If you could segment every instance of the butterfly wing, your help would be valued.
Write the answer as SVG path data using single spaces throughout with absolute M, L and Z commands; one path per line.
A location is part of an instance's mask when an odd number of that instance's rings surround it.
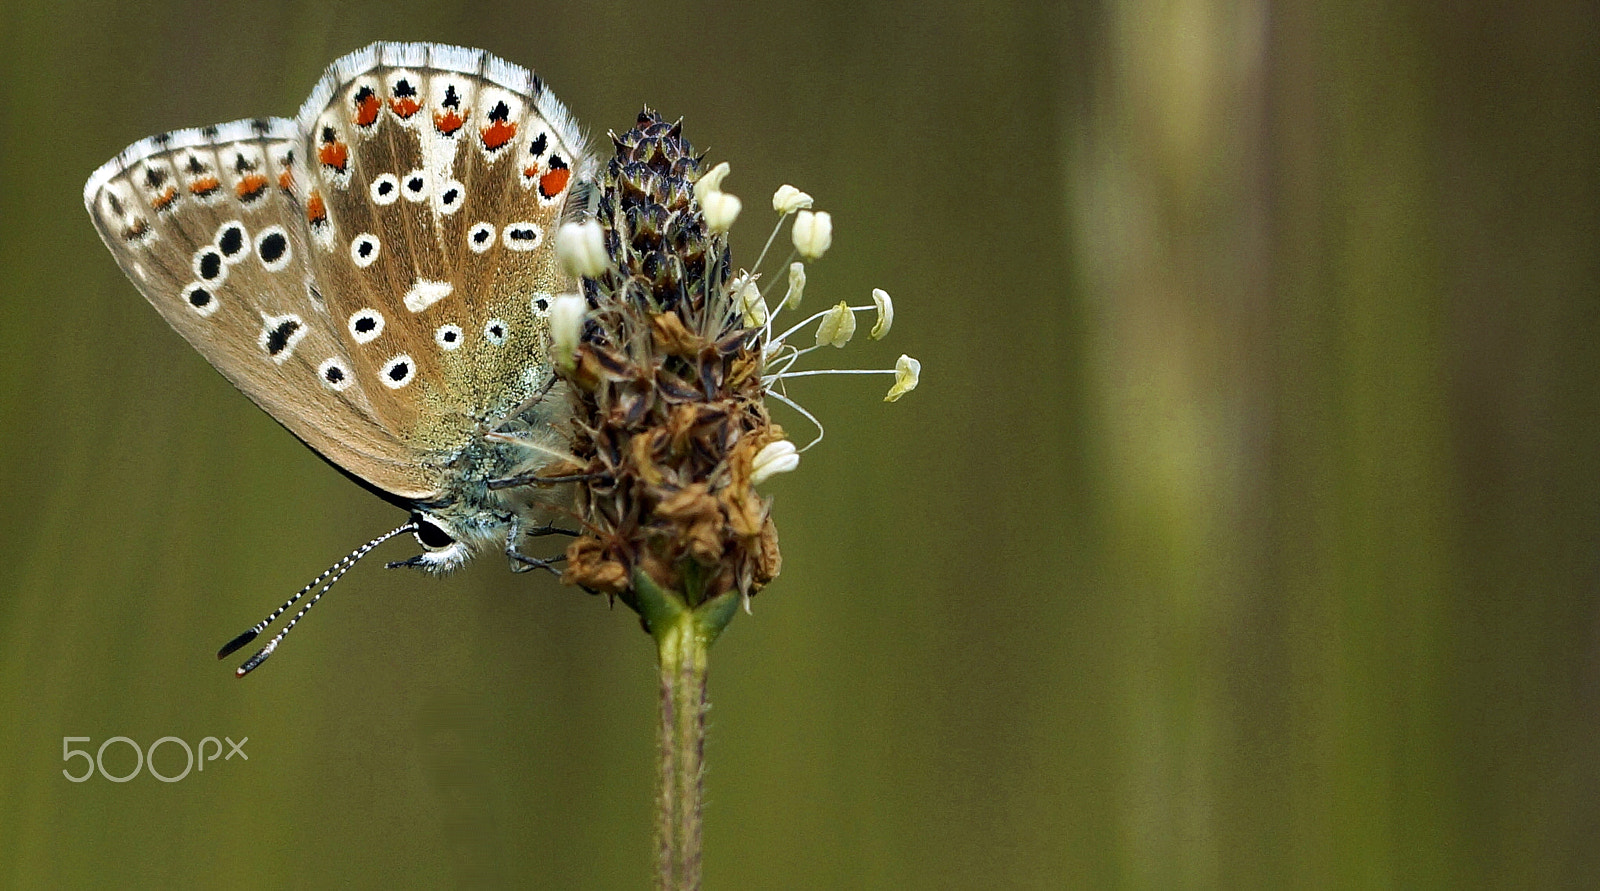
M 384 424 L 328 319 L 330 312 L 310 268 L 311 238 L 298 188 L 305 177 L 299 156 L 300 132 L 294 120 L 270 118 L 174 132 L 136 142 L 93 174 L 85 187 L 85 203 L 105 243 L 120 266 L 159 313 L 226 378 L 293 433 L 330 460 L 380 488 L 406 498 L 425 498 L 439 487 L 409 456 L 407 445 Z
M 429 44 L 377 43 L 332 64 L 295 120 L 262 119 L 170 133 L 135 143 L 89 178 L 84 202 L 115 259 L 160 314 L 238 388 L 321 455 L 381 490 L 411 501 L 430 501 L 445 491 L 450 464 L 483 430 L 538 395 L 551 381 L 545 309 L 552 294 L 571 287 L 549 246 L 564 203 L 593 165 L 571 116 L 532 73 L 477 50 Z
M 574 285 L 560 267 L 551 243 L 568 195 L 591 164 L 575 123 L 533 73 L 477 50 L 431 44 L 379 43 L 334 62 L 303 108 L 299 119 L 310 178 L 310 262 L 357 378 L 365 384 L 376 417 L 418 451 L 444 462 L 551 383 L 547 317 L 550 298 Z

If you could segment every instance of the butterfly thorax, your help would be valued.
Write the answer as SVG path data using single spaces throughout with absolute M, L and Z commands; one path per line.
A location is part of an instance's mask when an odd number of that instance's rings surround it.
M 564 384 L 557 383 L 542 390 L 534 402 L 504 422 L 485 421 L 467 444 L 451 453 L 439 453 L 435 474 L 442 484 L 437 495 L 412 502 L 417 512 L 453 540 L 454 546 L 429 549 L 413 565 L 439 572 L 454 569 L 476 554 L 491 549 L 516 553 L 522 537 L 571 516 L 571 486 L 540 484 L 531 480 L 553 465 L 571 460 L 562 436 L 570 410 Z M 507 486 L 504 482 L 519 479 L 529 482 Z

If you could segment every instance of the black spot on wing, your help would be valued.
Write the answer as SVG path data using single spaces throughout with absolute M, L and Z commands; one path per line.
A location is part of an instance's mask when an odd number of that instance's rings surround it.
M 271 330 L 268 334 L 265 345 L 269 355 L 275 357 L 281 353 L 287 346 L 291 337 L 301 326 L 299 322 L 294 320 L 285 320 Z

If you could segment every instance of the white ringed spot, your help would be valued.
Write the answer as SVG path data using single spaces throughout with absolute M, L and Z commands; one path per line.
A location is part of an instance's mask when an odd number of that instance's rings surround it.
M 223 223 L 219 228 L 214 243 L 221 253 L 224 262 L 231 264 L 243 259 L 246 255 L 246 248 L 250 241 L 246 230 L 240 221 L 234 220 Z
M 435 333 L 435 341 L 443 349 L 448 351 L 458 349 L 463 341 L 463 331 L 459 326 L 452 324 L 447 324 L 439 327 Z
M 353 339 L 360 344 L 368 343 L 380 336 L 384 328 L 385 322 L 383 315 L 375 309 L 369 308 L 364 308 L 351 315 L 347 326 Z
M 428 177 L 427 172 L 419 168 L 412 171 L 405 176 L 401 184 L 404 196 L 410 201 L 417 202 L 424 200 L 428 194 Z
M 317 369 L 318 378 L 326 388 L 336 392 L 341 391 L 349 387 L 353 381 L 349 367 L 336 357 L 330 357 L 322 362 Z
M 507 224 L 503 231 L 503 240 L 506 247 L 515 251 L 529 251 L 535 249 L 542 243 L 543 233 L 539 226 L 531 222 L 523 221 Z
M 552 294 L 548 292 L 535 292 L 532 296 L 530 302 L 530 307 L 536 315 L 544 316 L 548 314 L 550 302 L 553 298 Z
M 228 268 L 220 251 L 215 247 L 207 245 L 195 253 L 192 263 L 192 268 L 195 276 L 203 282 L 213 285 L 219 285 L 227 278 Z
M 467 239 L 469 248 L 476 253 L 483 253 L 495 244 L 496 229 L 492 224 L 485 222 L 480 222 L 475 224 L 468 230 Z
M 374 179 L 370 187 L 371 198 L 374 203 L 380 205 L 389 205 L 398 199 L 400 194 L 400 187 L 397 177 L 392 173 L 383 173 Z
M 296 315 L 269 316 L 263 313 L 263 327 L 258 339 L 258 345 L 274 362 L 281 365 L 291 356 L 296 346 L 308 331 L 301 318 Z
M 189 285 L 182 291 L 182 298 L 187 305 L 202 317 L 208 317 L 216 311 L 220 304 L 218 298 L 204 283 L 197 282 Z
M 292 259 L 292 252 L 286 231 L 282 226 L 272 226 L 259 232 L 255 240 L 256 252 L 267 272 L 278 272 L 287 267 Z
M 380 378 L 384 385 L 392 389 L 398 389 L 408 385 L 416 376 L 415 364 L 409 355 L 401 354 L 390 359 L 383 367 L 380 372 Z
M 452 214 L 461 208 L 465 195 L 465 188 L 459 181 L 451 179 L 443 183 L 437 191 L 434 204 L 441 214 Z
M 370 233 L 361 233 L 352 240 L 350 246 L 350 256 L 355 265 L 360 268 L 365 268 L 371 265 L 378 257 L 381 247 L 381 243 L 377 237 Z
M 485 338 L 492 344 L 497 346 L 505 344 L 509 337 L 509 326 L 501 319 L 490 319 L 485 326 Z

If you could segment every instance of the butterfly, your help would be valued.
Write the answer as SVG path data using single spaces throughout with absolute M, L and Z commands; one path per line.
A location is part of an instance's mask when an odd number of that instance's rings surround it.
M 447 572 L 485 549 L 502 548 L 516 570 L 549 565 L 520 551 L 524 536 L 550 531 L 561 502 L 560 487 L 534 484 L 540 470 L 560 461 L 567 401 L 550 359 L 549 309 L 556 294 L 577 289 L 553 250 L 555 229 L 590 193 L 595 162 L 572 116 L 534 73 L 482 51 L 434 43 L 375 43 L 333 62 L 294 118 L 260 118 L 167 133 L 137 141 L 92 174 L 83 193 L 90 216 L 117 263 L 163 318 L 236 387 L 334 467 L 377 495 L 409 511 L 408 523 L 359 547 L 218 653 L 220 658 L 247 644 L 314 588 L 319 590 L 238 673 L 241 677 L 266 659 L 298 619 L 358 560 L 387 539 L 411 531 L 423 553 L 392 565 Z

